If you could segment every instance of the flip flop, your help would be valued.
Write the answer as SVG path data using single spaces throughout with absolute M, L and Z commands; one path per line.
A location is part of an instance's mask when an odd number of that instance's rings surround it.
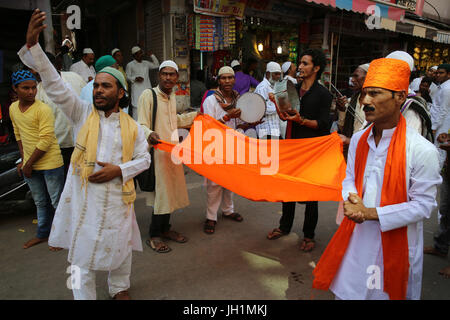
M 158 253 L 167 253 L 171 251 L 172 249 L 159 238 L 152 238 L 154 239 L 150 239 L 146 240 L 146 244 L 151 248 Z M 159 245 L 162 243 L 164 245 Z M 163 249 L 165 245 L 165 247 L 167 248 Z

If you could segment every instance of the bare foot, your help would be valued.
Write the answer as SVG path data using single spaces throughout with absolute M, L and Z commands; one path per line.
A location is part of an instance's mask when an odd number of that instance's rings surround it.
M 27 249 L 38 244 L 45 242 L 49 239 L 47 238 L 42 238 L 44 239 L 39 238 L 35 237 L 37 238 L 34 238 L 25 243 L 23 246 L 24 249 Z
M 49 250 L 53 252 L 61 251 L 63 248 L 57 247 L 55 247 L 49 246 Z
M 444 276 L 445 278 L 450 279 L 450 266 L 448 266 L 439 271 L 439 274 Z
M 425 247 L 423 251 L 425 253 L 423 254 L 428 254 L 437 256 L 442 257 L 446 257 L 447 255 L 437 250 L 433 247 Z

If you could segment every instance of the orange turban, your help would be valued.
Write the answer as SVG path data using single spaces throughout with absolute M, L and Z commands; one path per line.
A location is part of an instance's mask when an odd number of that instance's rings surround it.
M 388 58 L 375 59 L 371 62 L 364 82 L 363 89 L 367 87 L 376 87 L 394 91 L 403 91 L 408 92 L 410 73 L 410 68 L 407 62 L 401 60 Z

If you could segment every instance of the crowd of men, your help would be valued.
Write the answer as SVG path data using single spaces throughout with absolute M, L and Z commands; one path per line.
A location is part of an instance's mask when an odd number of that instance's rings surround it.
M 360 64 L 351 75 L 352 97 L 332 93 L 319 81 L 326 65 L 324 52 L 310 48 L 300 55 L 298 68 L 293 62 L 267 62 L 264 78 L 259 82 L 248 73 L 256 64 L 249 60 L 245 73 L 237 60 L 218 70 L 216 84 L 205 86 L 193 112 L 177 114 L 174 88 L 179 77 L 177 64 L 169 59 L 160 63 L 153 54 L 150 61 L 144 60 L 144 53 L 138 46 L 131 49 L 134 59 L 123 70 L 123 57 L 119 48 L 96 60 L 92 49 L 83 49 L 83 58 L 69 69 L 78 74 L 57 70 L 51 56 L 44 52 L 38 42 L 46 15 L 37 9 L 31 18 L 25 44 L 18 54 L 26 68 L 13 72 L 12 83 L 18 100 L 11 105 L 10 114 L 22 157 L 18 170 L 30 187 L 37 208 L 38 224 L 36 237 L 25 243 L 24 249 L 48 241 L 51 251 L 68 249 L 68 262 L 81 269 L 81 287 L 73 289 L 74 299 L 96 299 L 95 279 L 96 271 L 109 271 L 109 293 L 113 299 L 129 299 L 132 250 L 143 250 L 134 210 L 136 195 L 134 178 L 149 168 L 152 161 L 155 167 L 155 191 L 146 193 L 147 205 L 153 207 L 147 245 L 158 253 L 171 252 L 167 240 L 186 243 L 187 237 L 171 229 L 170 218 L 172 213 L 189 205 L 183 166 L 173 162 L 169 153 L 155 149 L 152 159 L 148 150 L 162 140 L 177 144 L 179 140 L 173 134 L 178 128 L 190 126 L 198 115 L 204 113 L 234 129 L 256 129 L 258 139 L 303 139 L 329 135 L 333 120 L 330 116 L 334 99 L 338 112 L 336 120 L 347 161 L 346 177 L 343 184 L 340 225 L 314 271 L 314 288 L 331 290 L 338 299 L 420 299 L 423 253 L 447 257 L 450 223 L 448 192 L 449 170 L 448 161 L 450 118 L 450 64 L 443 64 L 429 69 L 424 77 L 409 81 L 415 63 L 406 52 L 394 52 L 386 57 Z M 211 236 L 215 232 L 219 207 L 224 217 L 240 223 L 244 218 L 234 210 L 233 192 L 207 179 L 206 183 L 207 203 L 203 231 Z M 265 115 L 260 122 L 246 123 L 240 120 L 241 110 L 235 107 L 240 96 L 252 89 L 266 101 Z M 300 250 L 308 252 L 315 248 L 314 236 L 318 220 L 318 202 L 305 202 L 305 212 Z M 275 98 L 274 85 L 283 78 L 297 86 L 301 109 L 281 109 Z M 440 183 L 440 228 L 433 247 L 423 248 L 423 222 L 437 205 L 436 197 Z M 268 232 L 267 239 L 275 240 L 290 233 L 294 220 L 296 202 L 283 202 L 279 226 Z M 381 287 L 373 289 L 366 286 L 368 265 L 380 265 L 384 275 Z M 149 77 L 149 69 L 159 69 L 159 84 L 153 89 Z M 450 266 L 439 272 L 450 278 Z

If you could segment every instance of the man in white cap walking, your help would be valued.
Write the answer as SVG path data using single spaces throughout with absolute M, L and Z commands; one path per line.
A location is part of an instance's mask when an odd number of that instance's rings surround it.
M 296 73 L 297 72 L 296 68 L 297 68 L 295 63 L 290 62 L 292 61 L 288 61 L 284 63 L 283 62 L 282 68 L 284 79 L 287 79 L 296 85 L 297 84 Z
M 266 74 L 263 80 L 257 87 L 254 92 L 261 95 L 266 102 L 266 113 L 263 119 L 261 120 L 265 121 L 257 126 L 258 137 L 261 139 L 279 139 L 280 135 L 280 127 L 279 118 L 276 109 L 275 105 L 269 98 L 269 93 L 274 93 L 273 88 L 276 82 L 280 80 L 282 71 L 280 65 L 277 63 L 272 61 L 267 64 L 266 70 Z
M 138 112 L 137 107 L 140 96 L 144 90 L 152 87 L 150 80 L 149 73 L 150 69 L 157 69 L 159 66 L 159 62 L 155 55 L 150 52 L 150 58 L 152 61 L 143 60 L 144 54 L 141 48 L 137 46 L 132 48 L 131 52 L 134 58 L 134 60 L 128 63 L 126 67 L 126 75 L 128 79 L 131 83 L 131 114 L 134 120 L 138 120 Z
M 79 62 L 75 63 L 70 67 L 70 71 L 74 72 L 80 75 L 86 83 L 87 83 L 94 79 L 96 74 L 94 67 L 95 55 L 92 49 L 86 47 L 83 51 L 83 55 L 81 60 Z
M 185 243 L 188 238 L 175 231 L 171 230 L 170 219 L 171 213 L 189 205 L 189 201 L 183 168 L 183 164 L 176 164 L 172 161 L 171 154 L 160 150 L 154 150 L 155 180 L 155 191 L 146 193 L 148 206 L 152 206 L 153 210 L 149 233 L 151 238 L 145 242 L 155 251 L 159 253 L 165 253 L 172 250 L 163 240 L 170 240 L 180 243 Z M 178 68 L 175 62 L 168 60 L 162 63 L 159 68 L 159 85 L 152 89 L 144 90 L 138 101 L 138 121 L 143 129 L 150 145 L 156 145 L 160 139 L 175 144 L 179 143 L 177 131 L 179 127 L 185 127 L 191 125 L 198 112 L 192 112 L 180 115 L 177 114 L 175 93 L 173 89 L 179 79 Z M 154 95 L 156 95 L 156 110 L 155 128 L 153 124 Z

